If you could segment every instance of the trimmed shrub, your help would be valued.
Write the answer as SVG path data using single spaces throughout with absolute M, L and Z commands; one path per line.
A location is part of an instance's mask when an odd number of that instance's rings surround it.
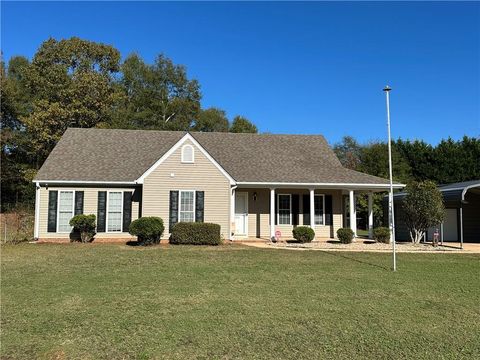
M 352 229 L 348 228 L 341 228 L 337 230 L 337 236 L 341 243 L 347 244 L 351 243 L 354 237 L 354 233 L 353 233 Z
M 78 232 L 80 235 L 80 239 L 82 243 L 92 242 L 94 238 L 96 227 L 96 216 L 92 214 L 88 215 L 80 214 L 75 216 L 69 221 L 70 226 L 73 226 L 75 232 Z
M 139 245 L 143 245 L 145 246 L 160 243 L 160 239 L 164 231 L 164 227 L 163 220 L 158 217 L 142 217 L 130 223 L 129 229 L 129 233 L 135 236 L 137 236 Z
M 373 236 L 376 241 L 382 243 L 386 243 L 386 244 L 390 243 L 390 232 L 389 228 L 385 227 L 378 227 L 373 230 Z
M 220 232 L 220 225 L 211 223 L 193 222 L 181 222 L 174 225 L 171 231 L 170 243 L 173 244 L 207 245 L 218 245 L 222 243 Z
M 315 233 L 313 229 L 309 227 L 305 226 L 299 226 L 295 228 L 294 228 L 292 232 L 294 238 L 301 243 L 307 243 L 311 242 L 314 238 L 315 237 Z

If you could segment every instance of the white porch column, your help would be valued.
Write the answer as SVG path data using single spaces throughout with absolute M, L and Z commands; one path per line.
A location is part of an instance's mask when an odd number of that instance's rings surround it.
M 460 208 L 460 244 L 462 250 L 463 248 L 463 206 L 461 203 Z
M 309 210 L 310 214 L 310 227 L 314 229 L 315 225 L 314 216 L 314 189 L 310 189 L 309 191 L 310 201 L 310 206 Z
M 315 198 L 314 193 L 314 189 L 310 189 L 309 191 L 310 201 L 310 210 L 309 208 L 310 216 L 310 227 L 313 229 L 315 229 L 315 223 L 314 214 L 315 216 L 314 210 L 315 212 L 314 204 L 314 200 Z
M 356 216 L 355 205 L 354 192 L 355 191 L 351 190 L 349 192 L 349 203 L 350 223 L 350 227 L 352 230 L 355 238 L 357 236 L 356 223 Z
M 35 182 L 35 208 L 34 227 L 34 238 L 37 239 L 39 238 L 39 227 L 40 207 L 40 187 L 39 182 Z
M 368 194 L 368 233 L 369 239 L 372 239 L 373 237 L 373 193 L 370 191 Z
M 231 191 L 230 216 L 230 235 L 229 239 L 233 241 L 234 240 L 235 224 L 235 203 L 236 187 L 232 187 Z
M 274 238 L 275 234 L 275 188 L 271 188 L 270 191 L 270 240 L 272 240 Z

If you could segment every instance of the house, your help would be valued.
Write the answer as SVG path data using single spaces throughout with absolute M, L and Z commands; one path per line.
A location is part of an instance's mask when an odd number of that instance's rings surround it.
M 429 229 L 426 235 L 428 240 L 432 240 L 434 232 L 438 229 L 439 237 L 441 241 L 456 242 L 480 242 L 480 180 L 470 181 L 437 186 L 442 195 L 446 211 L 444 222 L 436 227 Z M 403 200 L 407 194 L 406 192 L 401 192 L 394 195 L 395 211 L 395 232 L 397 241 L 410 241 L 409 233 L 404 220 L 402 206 Z
M 389 188 L 387 180 L 344 168 L 324 138 L 318 135 L 281 135 L 259 134 L 209 133 L 191 132 L 70 128 L 66 131 L 37 174 L 36 179 L 35 238 L 42 240 L 68 240 L 71 232 L 69 221 L 76 213 L 95 214 L 97 218 L 97 239 L 125 240 L 130 238 L 128 227 L 131 221 L 142 216 L 157 216 L 163 218 L 165 225 L 164 238 L 168 238 L 173 224 L 180 221 L 202 221 L 220 224 L 223 238 L 234 240 L 259 238 L 268 240 L 279 231 L 283 238 L 289 238 L 294 227 L 298 225 L 314 226 L 317 239 L 335 237 L 337 229 L 348 225 L 346 211 L 349 219 L 356 219 L 355 194 L 385 191 Z M 369 223 L 373 227 L 373 214 L 370 210 Z M 356 233 L 356 220 L 351 227 Z M 402 184 L 395 184 L 394 188 L 402 188 Z

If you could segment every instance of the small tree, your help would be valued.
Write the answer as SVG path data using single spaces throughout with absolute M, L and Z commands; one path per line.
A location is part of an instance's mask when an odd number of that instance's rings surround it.
M 92 214 L 88 215 L 81 214 L 75 216 L 70 220 L 69 224 L 74 227 L 74 231 L 78 231 L 80 234 L 81 242 L 85 243 L 90 242 L 93 240 L 95 234 L 96 224 L 96 216 Z
M 409 231 L 412 242 L 418 244 L 429 228 L 439 224 L 444 220 L 445 213 L 442 194 L 437 188 L 435 184 L 431 181 L 414 182 L 406 187 L 407 194 L 403 202 L 403 207 L 406 225 Z

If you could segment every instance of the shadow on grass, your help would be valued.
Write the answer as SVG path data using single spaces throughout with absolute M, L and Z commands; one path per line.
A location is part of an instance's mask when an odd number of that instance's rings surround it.
M 137 241 L 127 241 L 126 244 L 128 246 L 142 246 L 142 244 Z
M 358 258 L 351 257 L 335 251 L 326 251 L 320 250 L 325 254 L 327 254 L 333 256 L 342 258 L 351 261 L 365 265 L 366 265 L 384 270 L 392 270 L 388 267 L 381 265 L 362 260 L 356 259 Z

